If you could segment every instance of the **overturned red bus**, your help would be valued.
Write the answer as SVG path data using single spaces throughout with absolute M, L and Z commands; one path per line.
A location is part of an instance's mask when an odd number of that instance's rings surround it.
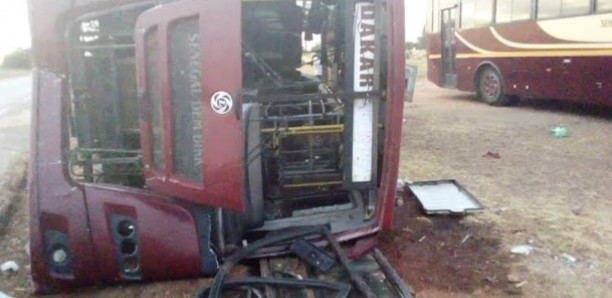
M 327 226 L 340 242 L 367 239 L 392 223 L 399 154 L 404 92 L 404 32 L 402 0 L 242 1 L 213 0 L 141 1 L 82 0 L 62 1 L 29 0 L 35 65 L 30 179 L 31 250 L 33 279 L 37 293 L 102 283 L 175 279 L 214 274 L 225 256 L 243 243 L 279 230 L 316 225 Z M 308 53 L 303 50 L 304 41 L 317 41 L 322 73 L 318 75 L 309 74 Z M 283 253 L 283 246 L 262 251 L 262 255 Z

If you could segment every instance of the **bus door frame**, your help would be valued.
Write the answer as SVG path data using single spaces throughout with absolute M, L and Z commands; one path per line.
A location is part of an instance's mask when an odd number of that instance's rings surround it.
M 440 10 L 440 27 L 441 49 L 442 83 L 444 87 L 448 87 L 455 88 L 457 85 L 456 58 L 456 51 L 455 47 L 456 45 L 455 34 L 457 22 L 457 16 L 458 6 L 457 5 L 446 8 Z

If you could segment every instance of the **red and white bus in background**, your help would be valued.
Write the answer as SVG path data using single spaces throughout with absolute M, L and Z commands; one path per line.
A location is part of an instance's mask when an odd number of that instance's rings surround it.
M 507 105 L 521 98 L 552 98 L 612 106 L 612 0 L 428 0 L 426 34 L 428 57 L 428 79 L 441 87 L 454 88 L 464 91 L 476 91 L 481 100 L 492 105 Z

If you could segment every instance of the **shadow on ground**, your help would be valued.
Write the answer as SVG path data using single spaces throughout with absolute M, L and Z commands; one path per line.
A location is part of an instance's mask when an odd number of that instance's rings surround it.
M 606 119 L 612 119 L 612 107 L 576 102 L 553 99 L 522 99 L 514 104 L 510 105 L 511 108 L 524 109 L 539 111 L 546 111 L 571 115 L 588 116 Z M 443 99 L 453 101 L 462 101 L 475 103 L 485 105 L 485 103 L 480 102 L 476 94 L 474 93 L 461 93 L 455 92 L 443 97 Z
M 563 101 L 555 99 L 524 99 L 517 104 L 516 107 L 541 111 L 545 111 L 558 112 L 568 114 L 590 116 L 606 119 L 612 119 L 612 107 L 573 102 Z

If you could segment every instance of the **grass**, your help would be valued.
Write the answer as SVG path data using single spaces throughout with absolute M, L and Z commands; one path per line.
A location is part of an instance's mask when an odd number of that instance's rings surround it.
M 0 80 L 2 80 L 20 77 L 29 75 L 31 74 L 31 70 L 21 69 L 12 69 L 0 68 Z

